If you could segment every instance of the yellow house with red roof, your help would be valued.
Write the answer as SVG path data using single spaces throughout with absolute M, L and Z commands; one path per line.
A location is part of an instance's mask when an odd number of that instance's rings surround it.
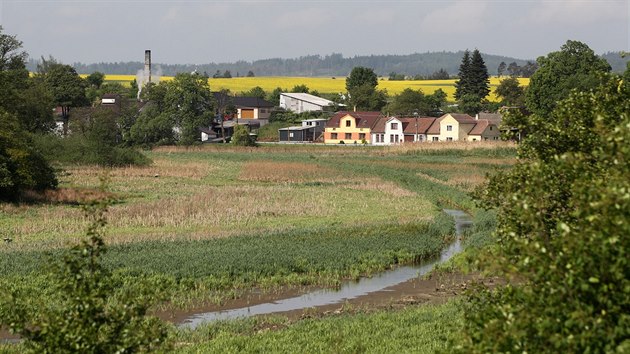
M 379 112 L 349 112 L 343 111 L 337 113 L 327 122 L 324 133 L 324 144 L 354 144 L 371 143 L 371 131 L 380 118 L 384 116 Z

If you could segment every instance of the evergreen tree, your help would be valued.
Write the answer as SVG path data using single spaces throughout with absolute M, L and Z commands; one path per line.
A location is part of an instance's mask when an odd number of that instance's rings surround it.
M 475 49 L 472 55 L 469 70 L 470 79 L 469 77 L 470 91 L 469 93 L 477 95 L 481 100 L 485 98 L 490 92 L 489 85 L 489 76 L 487 68 L 479 50 Z
M 459 101 L 465 94 L 469 93 L 470 81 L 470 70 L 471 62 L 469 50 L 465 50 L 460 66 L 458 75 L 459 79 L 455 83 L 456 89 L 454 95 L 455 99 Z

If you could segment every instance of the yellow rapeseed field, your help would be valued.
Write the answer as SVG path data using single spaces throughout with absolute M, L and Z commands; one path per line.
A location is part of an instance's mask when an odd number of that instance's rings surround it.
M 231 92 L 238 93 L 249 90 L 254 87 L 258 86 L 268 92 L 273 90 L 278 87 L 289 90 L 297 85 L 305 85 L 311 90 L 315 90 L 321 93 L 338 93 L 345 92 L 345 77 L 340 77 L 336 78 L 330 77 L 239 77 L 237 78 L 210 78 L 208 81 L 212 90 L 229 89 Z M 441 89 L 449 95 L 449 100 L 453 100 L 453 95 L 455 91 L 455 79 L 445 80 L 416 80 L 392 81 L 385 79 L 378 80 L 378 89 L 385 89 L 390 95 L 397 94 L 408 88 L 415 90 L 421 89 L 425 94 L 432 94 L 436 89 Z M 136 78 L 135 75 L 111 75 L 107 74 L 104 80 L 109 81 L 129 82 Z M 490 78 L 491 93 L 488 98 L 492 101 L 496 99 L 493 91 L 502 79 L 497 77 Z M 528 78 L 518 78 L 521 85 L 526 86 L 530 83 Z M 160 80 L 172 80 L 174 77 L 163 76 Z

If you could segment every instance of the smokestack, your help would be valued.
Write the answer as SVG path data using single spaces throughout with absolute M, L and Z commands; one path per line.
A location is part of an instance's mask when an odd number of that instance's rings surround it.
M 150 83 L 151 81 L 151 51 L 149 50 L 145 50 L 145 58 L 144 71 L 144 75 L 145 83 Z

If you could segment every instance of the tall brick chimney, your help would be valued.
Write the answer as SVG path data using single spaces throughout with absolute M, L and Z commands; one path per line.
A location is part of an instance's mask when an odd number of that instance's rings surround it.
M 151 82 L 151 51 L 149 50 L 145 50 L 145 56 L 144 73 L 144 77 L 146 81 L 145 84 Z

